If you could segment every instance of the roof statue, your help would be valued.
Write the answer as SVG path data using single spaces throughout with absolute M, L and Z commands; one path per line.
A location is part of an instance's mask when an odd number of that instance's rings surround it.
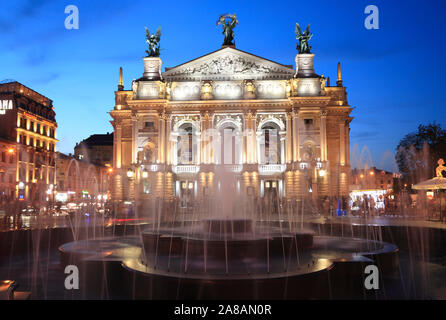
M 233 40 L 234 38 L 234 32 L 233 30 L 238 23 L 238 22 L 237 18 L 235 14 L 223 14 L 225 15 L 220 15 L 219 19 L 217 22 L 217 26 L 222 24 L 223 29 L 223 33 L 225 37 L 224 39 L 223 46 L 234 46 Z
M 446 167 L 443 165 L 445 164 L 444 160 L 440 158 L 437 163 L 438 163 L 438 165 L 436 169 L 436 176 L 439 177 L 443 177 L 442 172 L 442 171 L 446 171 Z
M 160 45 L 161 31 L 161 27 L 158 27 L 156 34 L 150 34 L 150 32 L 147 27 L 145 27 L 146 33 L 146 40 L 149 49 L 145 51 L 148 55 L 148 57 L 159 57 L 160 55 Z
M 296 39 L 299 41 L 297 45 L 297 49 L 300 55 L 301 54 L 309 54 L 312 48 L 308 43 L 311 38 L 312 38 L 313 34 L 309 31 L 310 23 L 307 27 L 306 31 L 302 32 L 300 26 L 297 22 L 296 24 L 295 32 L 296 36 Z

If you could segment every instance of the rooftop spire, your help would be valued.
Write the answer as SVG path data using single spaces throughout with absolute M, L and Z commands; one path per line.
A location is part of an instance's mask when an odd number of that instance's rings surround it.
M 122 91 L 124 90 L 123 79 L 123 74 L 122 67 L 120 67 L 119 76 L 118 91 Z
M 341 69 L 341 64 L 342 63 L 338 62 L 337 69 L 337 80 L 336 84 L 341 87 L 343 85 Z

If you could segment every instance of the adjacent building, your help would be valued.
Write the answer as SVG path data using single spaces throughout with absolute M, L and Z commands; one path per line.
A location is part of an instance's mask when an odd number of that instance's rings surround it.
M 16 172 L 17 166 L 15 156 L 15 142 L 10 140 L 2 139 L 0 137 L 0 203 L 3 201 L 9 201 L 15 198 L 16 189 L 17 185 L 16 178 Z
M 77 144 L 74 149 L 74 154 L 77 159 L 86 161 L 92 163 L 98 164 L 102 166 L 112 166 L 113 152 L 113 133 L 108 133 L 106 134 L 96 134 L 92 135 L 86 139 Z
M 233 46 L 224 46 L 218 50 L 161 72 L 161 58 L 144 57 L 144 75 L 133 82 L 130 90 L 124 90 L 121 68 L 118 89 L 115 93 L 115 106 L 110 113 L 114 129 L 113 158 L 114 175 L 113 180 L 113 199 L 121 200 L 147 199 L 151 197 L 200 199 L 218 191 L 218 183 L 215 179 L 216 168 L 221 168 L 238 176 L 237 192 L 252 196 L 265 197 L 272 193 L 283 199 L 300 199 L 304 195 L 318 199 L 330 196 L 347 197 L 349 192 L 350 159 L 349 140 L 352 109 L 348 103 L 339 63 L 336 84 L 332 87 L 328 78 L 315 73 L 313 66 L 314 54 L 298 54 L 295 59 L 296 67 L 283 64 L 237 49 Z
M 57 152 L 56 157 L 56 165 L 57 169 L 56 180 L 57 184 L 56 189 L 57 200 L 64 202 L 81 200 L 86 198 L 102 200 L 108 199 L 110 186 L 110 176 L 112 172 L 111 167 L 107 167 L 99 164 L 89 162 L 85 160 L 79 160 L 76 156 L 63 154 L 64 153 Z
M 370 167 L 372 168 L 360 169 L 356 168 L 352 170 L 350 186 L 351 190 L 382 190 L 391 191 L 393 188 L 394 178 L 398 178 L 400 176 L 399 174 L 376 168 L 377 167 Z
M 55 154 L 57 141 L 56 136 L 57 124 L 52 100 L 16 81 L 0 83 L 0 139 L 0 164 L 1 168 L 0 181 L 0 192 L 4 192 L 9 198 L 13 197 L 33 203 L 38 203 L 46 200 L 46 193 L 55 183 Z

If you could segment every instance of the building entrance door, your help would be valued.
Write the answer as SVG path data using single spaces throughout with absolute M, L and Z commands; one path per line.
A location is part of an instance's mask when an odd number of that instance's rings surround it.
M 179 193 L 180 199 L 180 206 L 184 208 L 187 207 L 192 207 L 194 198 L 194 181 L 186 180 L 182 181 L 180 181 L 180 195 Z
M 264 199 L 271 214 L 278 214 L 278 204 L 279 206 L 278 199 L 279 199 L 278 180 L 266 180 L 264 183 Z

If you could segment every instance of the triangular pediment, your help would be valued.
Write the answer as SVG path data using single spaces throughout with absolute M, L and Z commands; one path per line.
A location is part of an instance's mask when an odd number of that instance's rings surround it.
M 170 81 L 190 81 L 213 80 L 243 80 L 247 79 L 260 80 L 269 80 L 290 79 L 294 74 L 294 69 L 290 66 L 284 65 L 252 54 L 230 47 L 226 47 L 172 68 L 167 68 L 162 77 Z

